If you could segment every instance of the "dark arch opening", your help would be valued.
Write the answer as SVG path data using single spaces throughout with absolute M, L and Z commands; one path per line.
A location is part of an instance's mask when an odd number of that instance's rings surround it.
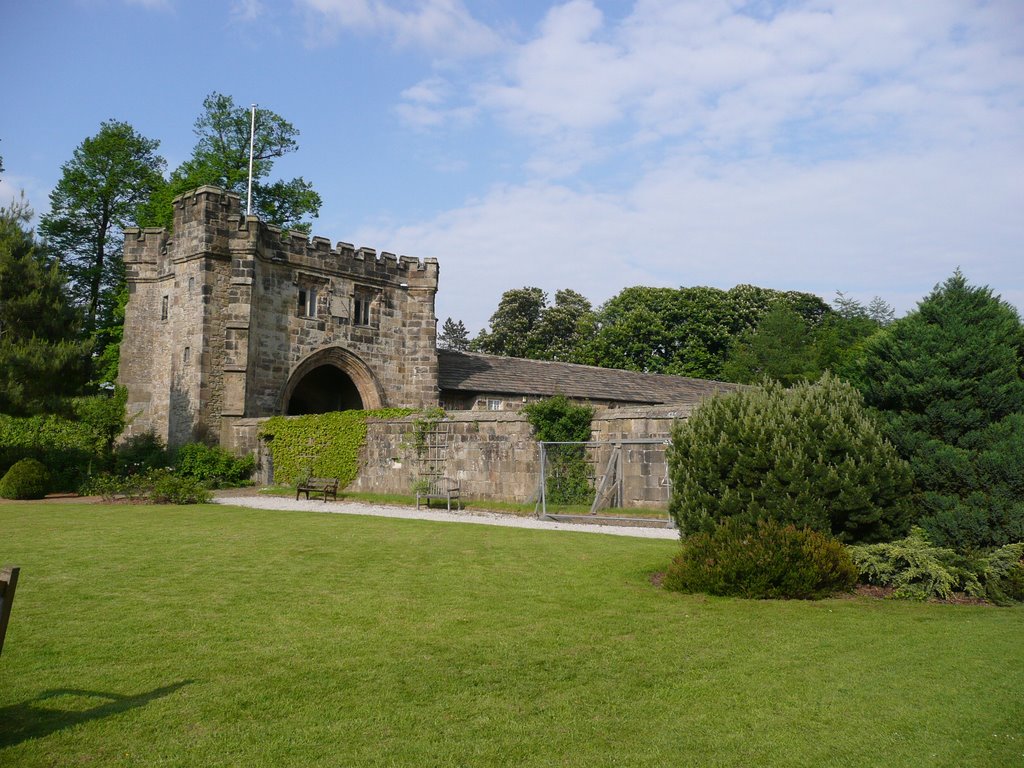
M 287 415 L 313 414 L 347 410 L 363 410 L 363 401 L 358 389 L 352 379 L 343 371 L 332 365 L 321 365 L 303 376 L 294 388 L 288 401 L 286 411 Z

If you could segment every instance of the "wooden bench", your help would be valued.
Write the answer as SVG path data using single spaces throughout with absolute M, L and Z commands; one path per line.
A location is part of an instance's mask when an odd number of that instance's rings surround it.
M 436 480 L 430 481 L 425 489 L 417 489 L 416 496 L 417 509 L 420 509 L 420 501 L 422 497 L 426 502 L 427 507 L 430 508 L 430 499 L 446 499 L 448 512 L 451 508 L 453 498 L 459 507 L 460 491 L 460 487 L 458 482 L 445 478 L 441 478 Z
M 322 494 L 325 504 L 330 496 L 336 501 L 339 482 L 338 478 L 321 478 L 311 477 L 300 482 L 297 487 L 296 500 L 299 499 L 300 494 L 305 493 L 307 501 L 310 499 L 310 494 Z
M 5 566 L 0 572 L 0 654 L 2 650 L 7 629 L 20 569 L 13 566 Z

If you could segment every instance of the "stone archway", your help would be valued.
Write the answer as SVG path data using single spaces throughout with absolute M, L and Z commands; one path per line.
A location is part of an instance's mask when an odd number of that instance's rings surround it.
M 278 412 L 293 415 L 355 409 L 376 409 L 386 407 L 386 398 L 371 370 L 359 357 L 341 347 L 329 347 L 314 352 L 301 361 L 292 372 L 280 400 Z

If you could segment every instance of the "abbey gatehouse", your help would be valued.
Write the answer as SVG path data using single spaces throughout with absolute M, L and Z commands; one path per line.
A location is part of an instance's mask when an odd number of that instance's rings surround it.
M 435 298 L 440 270 L 436 259 L 421 260 L 281 230 L 241 213 L 239 197 L 214 187 L 203 187 L 176 198 L 173 233 L 160 229 L 125 230 L 124 259 L 129 290 L 119 381 L 128 389 L 128 436 L 152 430 L 172 447 L 196 439 L 216 441 L 239 450 L 246 444 L 234 435 L 261 417 L 361 408 L 442 406 L 449 411 L 515 412 L 530 400 L 559 393 L 603 407 L 692 405 L 724 384 L 700 380 L 436 349 Z

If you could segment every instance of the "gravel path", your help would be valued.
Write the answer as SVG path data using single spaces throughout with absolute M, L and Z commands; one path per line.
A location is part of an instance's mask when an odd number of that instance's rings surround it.
M 678 531 L 674 529 L 621 525 L 569 523 L 538 520 L 533 517 L 525 517 L 489 512 L 448 511 L 438 509 L 426 510 L 351 502 L 325 502 L 321 500 L 296 500 L 281 497 L 248 495 L 244 496 L 219 496 L 214 499 L 215 503 L 229 505 L 272 510 L 319 512 L 474 524 L 547 530 L 569 531 L 645 538 L 678 539 Z

